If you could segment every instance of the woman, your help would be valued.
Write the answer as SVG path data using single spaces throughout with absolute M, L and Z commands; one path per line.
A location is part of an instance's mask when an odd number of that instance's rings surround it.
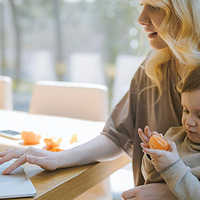
M 126 191 L 122 195 L 122 199 L 151 200 L 175 200 L 176 198 L 165 184 L 156 184 L 142 185 L 144 182 L 141 172 L 141 160 L 143 154 L 140 145 L 141 141 L 137 133 L 137 129 L 148 124 L 151 130 L 156 130 L 159 132 L 165 133 L 168 128 L 181 125 L 181 120 L 182 108 L 180 102 L 180 95 L 176 89 L 177 83 L 184 79 L 189 71 L 193 68 L 199 66 L 200 60 L 199 44 L 200 34 L 200 11 L 200 0 L 143 0 L 141 2 L 143 9 L 139 17 L 138 22 L 143 26 L 148 34 L 150 44 L 154 50 L 150 53 L 142 65 L 136 73 L 131 82 L 130 89 L 115 108 L 108 119 L 101 135 L 89 142 L 73 149 L 56 153 L 48 152 L 31 148 L 24 150 L 9 150 L 0 154 L 1 159 L 0 163 L 13 158 L 19 158 L 14 164 L 4 171 L 5 174 L 9 173 L 18 166 L 27 162 L 37 164 L 46 169 L 50 170 L 100 161 L 104 161 L 118 157 L 124 151 L 133 158 L 133 164 L 134 180 L 136 188 Z

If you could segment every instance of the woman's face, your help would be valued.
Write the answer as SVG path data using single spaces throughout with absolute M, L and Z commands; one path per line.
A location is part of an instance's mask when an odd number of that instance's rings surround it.
M 162 49 L 167 47 L 168 46 L 165 42 L 160 36 L 158 32 L 159 31 L 159 27 L 166 15 L 165 11 L 161 8 L 152 6 L 148 4 L 143 1 L 140 1 L 140 2 L 143 7 L 143 9 L 138 19 L 138 23 L 144 26 L 145 28 L 145 30 L 148 34 L 148 39 L 149 37 L 151 47 L 155 49 Z

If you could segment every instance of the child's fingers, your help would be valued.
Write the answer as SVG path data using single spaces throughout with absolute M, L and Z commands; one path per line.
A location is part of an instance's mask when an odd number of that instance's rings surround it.
M 147 143 L 140 143 L 141 147 L 144 148 L 149 148 L 149 144 Z
M 150 154 L 148 155 L 155 157 L 153 156 L 157 157 L 161 156 L 167 152 L 163 150 L 158 150 L 146 148 L 143 148 L 143 152 L 148 153 L 146 154 Z
M 149 138 L 150 138 L 152 134 L 148 126 L 145 126 L 144 132 L 145 130 L 145 135 Z
M 138 133 L 141 139 L 144 143 L 148 143 L 149 142 L 149 138 L 145 135 L 141 128 L 139 128 L 138 131 Z
M 168 139 L 168 143 L 170 147 L 170 151 L 173 151 L 177 149 L 176 146 L 177 145 L 173 142 L 169 140 Z
M 153 135 L 158 135 L 160 134 L 156 131 L 151 132 L 148 126 L 146 126 L 144 130 L 146 136 L 149 138 Z

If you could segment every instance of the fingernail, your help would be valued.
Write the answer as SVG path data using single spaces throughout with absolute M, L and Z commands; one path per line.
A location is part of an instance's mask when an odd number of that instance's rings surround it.
M 6 175 L 7 174 L 5 169 L 2 173 L 4 175 Z

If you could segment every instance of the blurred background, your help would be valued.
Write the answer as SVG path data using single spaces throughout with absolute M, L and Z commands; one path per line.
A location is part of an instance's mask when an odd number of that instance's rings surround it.
M 137 0 L 0 0 L 0 74 L 10 76 L 14 82 L 14 110 L 28 111 L 32 88 L 36 80 L 51 80 L 81 82 L 87 82 L 108 85 L 110 93 L 110 109 L 114 106 L 128 89 L 131 78 L 143 60 L 143 57 L 149 52 L 149 45 L 143 36 L 142 27 L 137 22 L 139 6 Z
M 13 80 L 14 97 L 14 110 L 24 111 L 28 111 L 32 91 L 34 83 L 39 80 L 48 80 L 78 82 L 83 82 L 107 85 L 109 89 L 109 98 L 110 110 L 112 109 L 128 89 L 131 80 L 135 72 L 142 62 L 150 49 L 149 45 L 142 28 L 137 21 L 139 14 L 139 4 L 137 0 L 0 0 L 0 75 L 10 76 Z M 116 182 L 115 177 L 111 181 Z M 120 184 L 118 189 L 122 188 Z

